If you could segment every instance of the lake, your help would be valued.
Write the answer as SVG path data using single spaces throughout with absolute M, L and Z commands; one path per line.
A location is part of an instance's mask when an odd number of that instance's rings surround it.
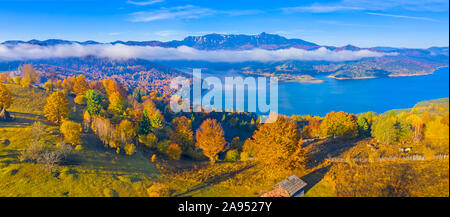
M 380 113 L 393 109 L 410 108 L 420 101 L 440 98 L 449 97 L 449 68 L 444 68 L 436 71 L 430 75 L 403 77 L 390 77 L 373 79 L 353 80 L 338 80 L 325 77 L 327 76 L 316 77 L 326 82 L 318 84 L 292 83 L 279 83 L 278 94 L 279 113 L 287 115 L 291 115 L 295 114 L 306 115 L 306 114 L 323 116 L 330 111 L 343 111 L 356 114 L 369 111 Z M 236 76 L 236 73 L 223 73 L 211 72 L 209 73 L 202 73 L 202 78 L 212 75 L 220 77 L 229 76 Z

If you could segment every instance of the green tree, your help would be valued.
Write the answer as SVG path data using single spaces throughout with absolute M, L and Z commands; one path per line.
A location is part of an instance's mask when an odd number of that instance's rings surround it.
M 365 137 L 371 136 L 370 135 L 370 126 L 366 118 L 362 116 L 360 116 L 357 121 L 358 127 L 358 131 L 360 136 Z
M 189 148 L 193 148 L 194 144 L 193 134 L 191 120 L 187 118 L 184 116 L 179 116 L 181 117 L 177 117 L 172 120 L 172 131 L 171 140 L 180 145 L 181 149 L 184 151 Z
M 151 125 L 150 120 L 148 116 L 148 114 L 146 110 L 144 110 L 142 116 L 142 118 L 139 124 L 138 134 L 141 135 L 146 135 L 150 133 L 151 131 Z
M 119 115 L 120 115 L 124 112 L 126 104 L 126 100 L 123 98 L 119 92 L 114 92 L 109 95 L 109 105 L 108 110 L 114 114 Z
M 103 95 L 98 92 L 99 91 L 92 90 L 88 90 L 87 92 L 86 90 L 85 97 L 87 106 L 86 109 L 90 116 L 91 115 L 99 115 L 101 112 L 103 107 L 104 99 Z
M 392 118 L 382 118 L 378 120 L 377 120 L 372 129 L 372 135 L 377 141 L 378 142 L 384 144 L 390 144 L 397 141 L 397 135 L 398 135 L 396 123 Z
M 157 129 L 162 129 L 164 126 L 164 119 L 161 113 L 161 111 L 160 113 L 158 109 L 154 114 L 150 120 L 150 121 L 152 128 Z

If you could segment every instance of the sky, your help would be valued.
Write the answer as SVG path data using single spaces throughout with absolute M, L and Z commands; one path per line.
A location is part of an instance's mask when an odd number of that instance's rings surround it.
M 277 34 L 290 38 L 297 38 L 323 45 L 341 46 L 350 44 L 362 47 L 384 46 L 418 48 L 427 48 L 433 46 L 449 46 L 449 0 L 346 0 L 307 1 L 299 0 L 294 1 L 282 0 L 275 1 L 251 0 L 187 0 L 183 1 L 173 0 L 59 0 L 0 0 L 0 41 L 37 39 L 42 40 L 53 38 L 82 41 L 91 40 L 106 42 L 118 40 L 129 41 L 127 40 L 141 41 L 158 40 L 165 41 L 182 39 L 187 36 L 213 33 L 228 34 L 258 34 L 262 32 Z

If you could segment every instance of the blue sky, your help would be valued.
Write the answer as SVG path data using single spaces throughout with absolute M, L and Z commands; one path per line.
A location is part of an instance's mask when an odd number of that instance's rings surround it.
M 222 0 L 112 0 L 108 1 L 96 0 L 0 0 L 0 41 L 58 38 L 70 40 L 94 40 L 104 42 L 119 40 L 160 40 L 165 41 L 184 38 L 189 35 L 201 35 L 210 33 L 245 34 L 257 34 L 263 32 L 278 34 L 291 38 L 298 38 L 324 45 L 332 45 L 339 46 L 351 44 L 363 47 L 384 46 L 419 48 L 434 46 L 449 46 L 449 5 L 448 0 L 365 0 L 304 1 Z

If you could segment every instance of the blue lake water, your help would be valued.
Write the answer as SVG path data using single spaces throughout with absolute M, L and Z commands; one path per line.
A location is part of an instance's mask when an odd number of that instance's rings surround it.
M 380 113 L 393 109 L 406 108 L 410 108 L 420 101 L 448 97 L 449 95 L 449 70 L 446 68 L 435 71 L 432 75 L 404 77 L 393 77 L 373 79 L 355 80 L 338 80 L 326 78 L 319 78 L 326 81 L 326 83 L 318 84 L 285 83 L 279 85 L 279 112 L 286 115 L 299 114 L 313 114 L 322 116 L 331 111 L 343 111 L 355 114 L 368 111 L 372 111 Z
M 372 79 L 354 80 L 337 80 L 324 77 L 316 77 L 327 82 L 316 84 L 292 83 L 279 83 L 278 88 L 278 95 L 279 113 L 287 115 L 299 114 L 304 115 L 309 114 L 322 116 L 331 111 L 343 111 L 356 114 L 363 112 L 372 111 L 380 113 L 393 109 L 410 108 L 420 101 L 440 98 L 449 97 L 449 68 L 444 68 L 436 71 L 430 75 L 403 77 L 392 77 Z M 233 73 L 223 73 L 202 73 L 203 78 L 211 75 L 219 77 L 230 76 L 237 76 Z

